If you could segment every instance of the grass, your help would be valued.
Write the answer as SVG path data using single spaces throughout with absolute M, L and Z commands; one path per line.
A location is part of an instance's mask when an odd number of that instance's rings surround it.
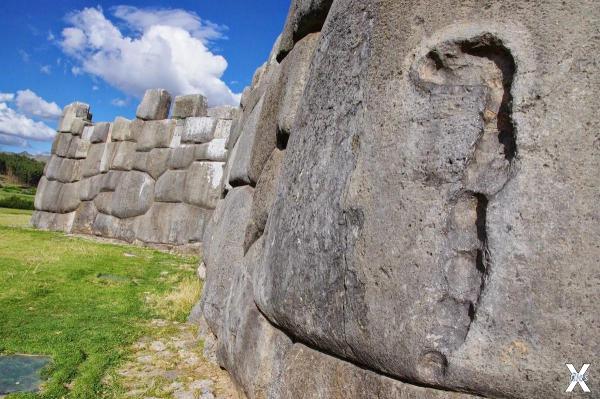
M 111 396 L 111 388 L 102 385 L 102 379 L 125 358 L 132 343 L 144 334 L 149 320 L 166 314 L 176 318 L 184 317 L 199 294 L 199 284 L 193 287 L 194 273 L 197 262 L 196 257 L 184 257 L 142 248 L 99 243 L 52 232 L 46 232 L 25 228 L 30 212 L 0 209 L 0 354 L 20 353 L 50 355 L 54 361 L 44 372 L 48 378 L 42 393 L 9 395 L 10 398 L 94 398 Z M 186 291 L 190 298 L 173 292 Z
M 31 187 L 24 187 L 4 182 L 5 183 L 0 183 L 0 207 L 9 208 L 30 210 L 34 210 L 34 202 L 36 189 Z

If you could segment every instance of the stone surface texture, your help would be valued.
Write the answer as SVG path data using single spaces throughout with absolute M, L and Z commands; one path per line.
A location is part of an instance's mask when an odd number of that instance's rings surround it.
M 201 143 L 181 143 L 174 140 L 176 126 L 185 124 L 189 113 L 193 119 L 207 114 L 205 99 L 201 96 L 193 95 L 179 101 L 179 119 L 155 119 L 165 113 L 146 115 L 149 120 L 136 119 L 131 121 L 118 116 L 113 123 L 92 123 L 87 104 L 75 103 L 66 107 L 61 124 L 71 126 L 77 118 L 86 125 L 79 134 L 66 129 L 57 135 L 52 147 L 52 156 L 45 169 L 45 173 L 39 184 L 32 223 L 35 227 L 72 233 L 95 235 L 131 242 L 172 246 L 194 246 L 202 241 L 205 223 L 210 217 L 220 198 L 224 181 L 224 164 L 227 159 L 225 144 L 228 139 L 232 112 L 222 109 L 212 112 L 213 130 L 208 132 Z M 139 109 L 160 108 L 166 104 L 166 98 L 162 90 L 150 90 Z M 219 125 L 219 138 L 212 139 Z
M 596 299 L 600 281 L 600 206 L 598 201 L 600 182 L 598 39 L 597 30 L 600 8 L 592 2 L 486 2 L 363 0 L 293 0 L 285 27 L 267 62 L 256 71 L 251 85 L 245 89 L 227 141 L 223 194 L 205 232 L 205 286 L 201 307 L 207 323 L 205 335 L 216 358 L 248 398 L 464 398 L 477 397 L 523 399 L 561 398 L 570 381 L 566 362 L 579 366 L 599 357 L 600 308 Z

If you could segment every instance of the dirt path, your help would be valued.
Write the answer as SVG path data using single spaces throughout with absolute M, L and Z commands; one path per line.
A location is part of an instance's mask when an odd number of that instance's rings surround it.
M 132 353 L 128 361 L 120 367 L 114 377 L 124 389 L 124 396 L 130 398 L 152 399 L 157 398 L 190 399 L 238 399 L 236 391 L 226 371 L 207 361 L 202 354 L 202 342 L 197 339 L 196 326 L 190 324 L 163 320 L 153 320 L 150 324 L 150 333 L 133 345 Z

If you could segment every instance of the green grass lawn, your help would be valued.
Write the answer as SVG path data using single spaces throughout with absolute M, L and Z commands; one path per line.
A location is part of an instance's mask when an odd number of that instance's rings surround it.
M 33 210 L 36 188 L 27 188 L 3 183 L 0 187 L 0 207 L 23 209 Z
M 156 298 L 178 298 L 173 293 L 194 281 L 194 271 L 198 260 L 194 257 L 184 257 L 136 247 L 105 244 L 52 232 L 39 231 L 24 227 L 9 227 L 27 225 L 30 212 L 0 209 L 0 354 L 18 353 L 48 355 L 54 360 L 44 372 L 48 378 L 42 393 L 9 395 L 9 398 L 82 398 L 111 397 L 111 390 L 102 385 L 102 379 L 128 354 L 128 348 L 145 330 L 147 321 L 154 317 L 168 315 L 183 320 L 194 299 L 187 298 L 184 306 L 174 306 L 171 313 L 163 300 L 161 307 L 148 304 L 156 302 Z

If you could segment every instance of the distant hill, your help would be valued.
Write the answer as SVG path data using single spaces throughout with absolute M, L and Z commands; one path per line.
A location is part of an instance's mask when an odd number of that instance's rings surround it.
M 38 161 L 40 162 L 47 163 L 49 160 L 51 156 L 48 154 L 39 154 L 37 155 L 31 154 L 25 151 L 22 152 L 17 155 L 19 155 L 24 156 Z

